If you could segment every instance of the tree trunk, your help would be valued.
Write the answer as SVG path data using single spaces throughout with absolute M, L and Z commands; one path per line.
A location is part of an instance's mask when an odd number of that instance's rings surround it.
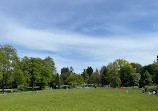
M 34 89 L 34 81 L 32 81 L 32 92 Z
M 3 76 L 2 85 L 2 93 L 4 93 L 4 89 L 5 85 L 4 76 L 5 76 L 3 72 Z

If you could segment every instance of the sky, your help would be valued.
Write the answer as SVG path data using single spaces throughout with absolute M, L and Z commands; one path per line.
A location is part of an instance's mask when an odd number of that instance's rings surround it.
M 22 58 L 25 56 L 32 57 L 39 57 L 43 59 L 48 56 L 52 57 L 55 62 L 57 69 L 57 71 L 59 74 L 62 67 L 67 67 L 73 66 L 75 73 L 82 73 L 84 69 L 91 65 L 94 70 L 97 68 L 100 69 L 104 65 L 108 65 L 109 62 L 113 62 L 117 59 L 124 59 L 130 62 L 140 63 L 142 65 L 147 65 L 152 63 L 156 59 L 156 55 L 158 55 L 158 0 L 0 0 L 0 44 L 2 45 L 7 44 L 11 45 L 18 50 L 18 56 Z

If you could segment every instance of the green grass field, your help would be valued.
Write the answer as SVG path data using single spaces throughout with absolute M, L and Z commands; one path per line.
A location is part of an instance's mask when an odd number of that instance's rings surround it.
M 96 89 L 67 89 L 51 90 L 47 90 L 41 91 L 37 93 L 26 93 L 22 94 L 6 95 L 0 95 L 0 111 L 158 111 L 158 95 L 154 95 L 142 94 L 140 89 L 131 89 L 133 88 L 128 89 L 128 94 L 126 94 L 126 89 L 102 89 L 98 88 Z

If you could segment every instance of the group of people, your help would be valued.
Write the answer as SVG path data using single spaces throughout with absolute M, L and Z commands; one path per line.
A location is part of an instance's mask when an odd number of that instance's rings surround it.
M 148 93 L 149 95 L 158 93 L 154 90 L 151 92 L 149 91 Z M 142 94 L 143 94 L 147 92 L 147 88 L 143 89 L 145 88 L 142 88 Z

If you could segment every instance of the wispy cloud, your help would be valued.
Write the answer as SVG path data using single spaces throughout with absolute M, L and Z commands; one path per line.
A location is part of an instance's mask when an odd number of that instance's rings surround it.
M 31 0 L 23 1 L 17 0 L 9 1 L 11 0 L 1 1 L 0 8 L 0 41 L 2 44 L 7 43 L 11 44 L 17 48 L 21 57 L 26 56 L 40 57 L 43 58 L 49 55 L 54 59 L 58 68 L 58 72 L 64 66 L 73 66 L 76 72 L 80 72 L 89 65 L 95 67 L 93 68 L 98 68 L 111 62 L 119 58 L 123 58 L 128 60 L 131 62 L 136 62 L 140 63 L 144 65 L 151 63 L 155 58 L 158 53 L 157 39 L 158 33 L 157 26 L 158 22 L 157 18 L 158 2 L 154 0 L 135 0 L 131 1 L 123 0 L 121 2 L 117 0 L 82 0 L 78 1 L 70 0 L 44 0 L 46 1 L 38 0 Z
M 84 67 L 85 69 L 88 65 L 92 65 L 96 68 L 102 66 L 100 65 L 106 64 L 105 65 L 114 60 L 118 58 L 123 58 L 128 60 L 132 62 L 138 62 L 144 65 L 147 64 L 152 63 L 152 62 L 155 58 L 156 53 L 158 53 L 157 49 L 158 49 L 157 43 L 158 39 L 157 37 L 158 35 L 157 33 L 146 34 L 142 35 L 133 35 L 106 37 L 96 38 L 98 37 L 93 37 L 82 35 L 75 33 L 61 31 L 54 29 L 54 30 L 50 32 L 50 31 L 34 29 L 27 27 L 9 20 L 7 20 L 7 25 L 3 26 L 3 29 L 7 29 L 7 31 L 4 31 L 3 36 L 1 34 L 1 40 L 5 40 L 7 42 L 13 43 L 26 48 L 31 52 L 27 53 L 24 51 L 25 52 L 20 52 L 26 54 L 27 56 L 44 57 L 48 56 L 47 54 L 53 56 L 54 60 L 55 60 L 58 67 L 60 68 L 64 66 L 75 66 L 76 70 L 80 73 Z M 3 18 L 3 22 L 1 18 L 1 24 L 6 23 L 4 19 Z M 48 51 L 53 53 L 42 53 L 42 51 Z M 40 52 L 34 52 L 34 50 L 38 50 Z

